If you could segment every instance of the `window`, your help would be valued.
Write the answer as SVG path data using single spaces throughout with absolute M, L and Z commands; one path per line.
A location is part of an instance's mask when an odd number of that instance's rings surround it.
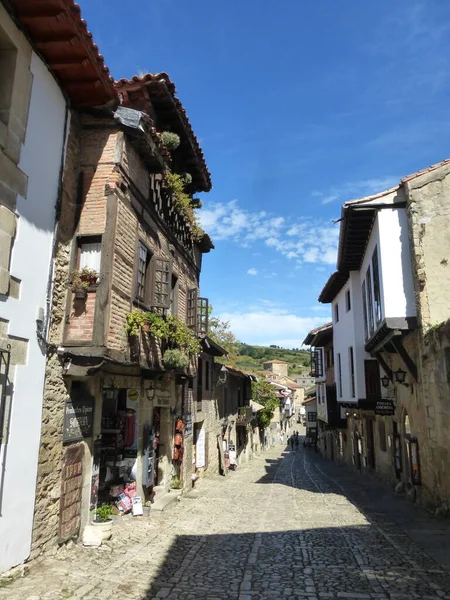
M 345 295 L 346 303 L 346 312 L 349 312 L 351 309 L 351 301 L 350 290 L 347 290 Z
M 139 242 L 138 247 L 138 259 L 136 281 L 136 299 L 142 302 L 147 302 L 149 294 L 150 272 L 150 268 L 151 254 L 145 245 Z
M 193 288 L 188 290 L 187 299 L 187 326 L 196 331 L 197 327 L 197 288 Z
M 197 327 L 198 329 L 197 333 L 206 335 L 208 330 L 209 303 L 207 298 L 203 298 L 199 297 L 197 305 Z
M 366 289 L 366 285 L 365 280 L 362 285 L 362 301 L 364 328 L 364 332 L 365 338 L 367 341 L 368 337 L 368 331 L 367 310 L 367 304 Z
M 334 307 L 335 322 L 337 323 L 339 320 L 339 307 L 337 302 Z
M 386 429 L 384 420 L 380 420 L 379 419 L 378 424 L 379 442 L 381 451 L 385 452 L 387 451 L 386 438 Z
M 172 279 L 172 274 L 171 261 L 165 259 L 153 257 L 153 283 L 151 306 L 157 308 L 170 308 L 171 285 Z
M 171 280 L 170 301 L 170 305 L 168 310 L 168 314 L 174 315 L 178 315 L 178 279 L 176 275 L 172 274 Z
M 354 356 L 353 347 L 349 347 L 349 364 L 350 374 L 351 392 L 351 396 L 355 398 L 355 382 L 354 361 Z
M 338 360 L 338 387 L 339 397 L 342 397 L 342 377 L 341 360 L 341 356 L 339 352 L 337 356 Z
M 324 374 L 323 369 L 323 349 L 321 348 L 316 348 L 314 351 L 314 361 L 315 377 L 323 377 Z
M 380 290 L 379 266 L 378 259 L 378 250 L 376 245 L 372 257 L 372 265 L 373 285 L 374 301 L 375 317 L 377 325 L 379 324 L 382 319 L 381 297 Z
M 369 329 L 369 335 L 373 334 L 374 329 L 373 306 L 372 286 L 371 273 L 371 269 L 369 265 L 366 275 L 367 300 L 368 321 Z
M 101 240 L 100 236 L 95 238 L 78 238 L 79 254 L 79 270 L 86 268 L 92 270 L 99 274 L 101 270 Z
M 308 422 L 312 422 L 316 421 L 317 413 L 315 412 L 308 412 Z

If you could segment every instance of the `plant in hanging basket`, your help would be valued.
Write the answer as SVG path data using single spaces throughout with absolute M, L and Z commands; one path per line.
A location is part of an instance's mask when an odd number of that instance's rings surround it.
M 165 131 L 161 133 L 161 139 L 163 143 L 169 151 L 174 151 L 180 144 L 180 137 L 175 133 L 167 131 Z
M 169 349 L 164 352 L 163 358 L 164 366 L 168 369 L 186 369 L 189 365 L 189 358 L 185 353 L 178 349 Z
M 186 186 L 191 184 L 193 179 L 191 174 L 189 173 L 184 173 L 183 176 L 182 176 Z

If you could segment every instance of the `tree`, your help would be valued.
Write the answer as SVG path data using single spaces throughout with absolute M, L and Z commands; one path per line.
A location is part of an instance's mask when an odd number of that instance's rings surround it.
M 279 405 L 279 400 L 275 394 L 274 388 L 266 379 L 259 379 L 256 381 L 252 381 L 252 399 L 265 407 L 258 414 L 258 423 L 261 428 L 264 428 L 269 426 L 275 410 Z
M 213 309 L 212 305 L 209 305 L 208 336 L 215 342 L 227 351 L 228 358 L 219 358 L 215 360 L 218 362 L 227 363 L 234 365 L 239 354 L 239 343 L 237 339 L 230 329 L 230 323 L 226 321 L 223 321 L 219 318 L 213 315 Z

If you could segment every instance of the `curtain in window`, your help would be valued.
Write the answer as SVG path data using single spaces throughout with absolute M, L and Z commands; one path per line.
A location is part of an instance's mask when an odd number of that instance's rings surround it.
M 80 250 L 80 270 L 84 268 L 95 270 L 96 273 L 100 273 L 101 249 L 101 242 L 94 242 L 90 243 L 82 243 Z

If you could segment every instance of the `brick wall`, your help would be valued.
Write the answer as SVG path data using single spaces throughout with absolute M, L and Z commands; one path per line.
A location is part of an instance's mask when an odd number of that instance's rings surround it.
M 76 299 L 74 293 L 72 296 L 72 303 L 68 326 L 67 325 L 65 341 L 83 341 L 90 342 L 92 341 L 94 322 L 94 315 L 96 299 L 96 291 L 92 291 L 87 294 L 87 299 Z

